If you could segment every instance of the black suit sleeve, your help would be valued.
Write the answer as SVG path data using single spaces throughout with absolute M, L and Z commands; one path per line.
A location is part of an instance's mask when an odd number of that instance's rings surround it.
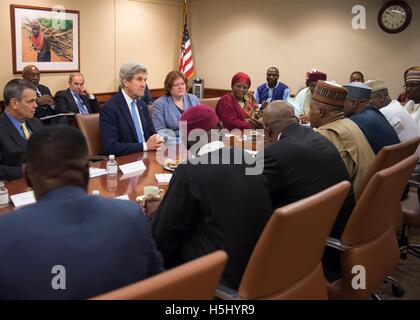
M 264 152 L 264 169 L 263 173 L 266 186 L 269 191 L 273 207 L 273 210 L 277 209 L 276 206 L 277 201 L 276 199 L 287 189 L 288 185 L 287 176 L 284 172 L 280 164 L 277 160 L 272 154 L 269 148 L 266 148 Z
M 68 105 L 67 99 L 63 91 L 58 91 L 55 96 L 54 98 L 55 104 L 55 106 L 57 113 L 68 113 L 75 112 L 71 110 Z
M 12 180 L 22 178 L 22 168 L 19 166 L 8 166 L 3 164 L 3 147 L 0 143 L 0 180 Z
M 90 113 L 99 113 L 101 107 L 100 106 L 96 98 L 96 97 L 93 99 L 88 98 L 90 97 L 86 97 L 86 99 L 88 107 Z
M 188 182 L 183 170 L 183 165 L 180 165 L 174 174 L 169 186 L 166 194 L 159 207 L 152 217 L 152 233 L 158 248 L 162 254 L 166 268 L 170 268 L 183 263 L 183 244 L 190 235 L 190 230 L 193 229 L 196 222 L 198 212 L 197 203 L 199 203 L 198 199 L 193 193 L 193 188 Z

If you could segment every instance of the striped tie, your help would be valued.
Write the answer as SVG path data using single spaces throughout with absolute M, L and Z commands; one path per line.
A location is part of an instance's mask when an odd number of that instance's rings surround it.
M 24 135 L 27 141 L 29 139 L 31 135 L 27 127 L 25 122 L 24 122 L 20 124 L 22 125 L 21 126 L 23 130 Z

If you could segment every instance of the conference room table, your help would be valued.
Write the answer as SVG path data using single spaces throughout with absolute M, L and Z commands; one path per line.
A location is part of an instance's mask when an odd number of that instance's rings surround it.
M 166 159 L 176 160 L 181 162 L 187 160 L 188 156 L 188 152 L 183 144 L 166 146 L 158 151 L 152 151 L 142 152 L 121 156 L 116 158 L 118 165 L 123 165 L 138 161 L 143 161 L 146 169 L 128 174 L 124 175 L 120 170 L 116 176 L 101 175 L 90 179 L 87 192 L 90 194 L 95 190 L 100 191 L 100 196 L 108 198 L 113 198 L 127 195 L 130 201 L 136 201 L 137 197 L 143 195 L 144 186 L 157 186 L 166 192 L 169 182 L 163 183 L 159 183 L 156 179 L 156 174 L 173 174 L 173 171 L 164 168 L 164 163 Z M 230 135 L 222 139 L 227 146 L 235 146 L 253 152 L 264 148 L 264 141 L 261 137 L 257 139 L 246 135 Z M 5 186 L 8 190 L 10 196 L 33 190 L 26 184 L 24 178 L 5 182 Z M 105 169 L 107 160 L 100 160 L 102 161 L 91 162 L 90 167 Z M 15 208 L 11 201 L 8 206 L 0 209 L 0 214 L 12 213 Z

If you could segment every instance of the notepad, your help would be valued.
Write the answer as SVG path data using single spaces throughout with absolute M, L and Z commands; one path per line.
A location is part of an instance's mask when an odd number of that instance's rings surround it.
M 142 160 L 134 162 L 118 166 L 124 175 L 132 173 L 141 171 L 146 169 L 146 167 Z
M 130 200 L 128 195 L 121 195 L 123 196 L 114 197 L 114 199 L 125 200 Z
M 20 207 L 34 203 L 36 203 L 36 200 L 33 191 L 30 191 L 13 195 L 10 196 L 10 197 L 13 203 L 16 208 Z
M 89 172 L 90 178 L 93 178 L 107 174 L 107 173 L 106 169 L 96 168 L 89 168 Z
M 155 177 L 158 183 L 169 183 L 172 177 L 172 174 L 155 174 Z

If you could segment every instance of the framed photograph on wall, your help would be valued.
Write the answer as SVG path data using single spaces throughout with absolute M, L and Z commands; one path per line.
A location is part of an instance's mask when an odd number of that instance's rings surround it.
M 62 7 L 50 8 L 16 5 L 10 5 L 11 21 L 13 68 L 13 74 L 21 73 L 24 67 L 31 64 L 36 65 L 41 72 L 75 72 L 80 70 L 80 31 L 79 11 L 67 10 Z

